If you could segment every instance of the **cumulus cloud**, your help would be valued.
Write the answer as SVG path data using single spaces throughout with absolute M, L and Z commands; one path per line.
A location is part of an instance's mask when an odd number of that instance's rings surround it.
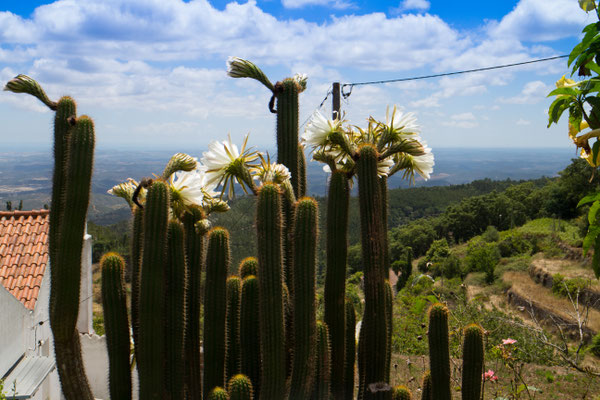
M 586 14 L 581 11 L 577 2 L 573 0 L 521 0 L 514 9 L 499 22 L 490 22 L 489 31 L 490 36 L 498 38 L 511 38 L 526 42 L 531 41 L 548 41 L 560 39 L 578 34 L 587 21 Z
M 467 112 L 463 113 L 456 114 L 451 116 L 449 120 L 442 122 L 442 125 L 447 126 L 460 128 L 467 129 L 471 129 L 480 126 L 472 112 Z
M 407 11 L 411 10 L 426 11 L 430 8 L 430 1 L 426 0 L 403 0 L 395 11 L 400 12 Z
M 344 9 L 352 7 L 353 3 L 342 0 L 282 0 L 282 5 L 287 8 L 293 9 L 300 8 L 307 6 L 317 5 L 318 6 L 324 6 L 331 7 L 337 9 Z
M 538 81 L 534 81 L 526 83 L 521 92 L 517 95 L 513 97 L 507 98 L 501 98 L 498 100 L 502 103 L 515 104 L 534 104 L 546 99 L 547 95 L 551 90 L 551 89 L 548 85 L 541 81 L 537 80 Z

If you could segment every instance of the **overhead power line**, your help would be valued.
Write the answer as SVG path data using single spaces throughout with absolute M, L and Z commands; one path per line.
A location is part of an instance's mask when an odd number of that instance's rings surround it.
M 342 94 L 345 98 L 350 95 L 354 86 L 381 84 L 400 82 L 419 80 L 448 76 L 471 73 L 506 68 L 520 66 L 530 64 L 555 60 L 568 57 L 568 55 L 562 55 L 545 58 L 532 60 L 516 63 L 492 66 L 451 72 L 436 74 L 412 77 L 391 79 L 386 80 L 370 81 L 363 82 L 345 83 L 341 85 Z M 343 90 L 349 87 L 349 90 Z

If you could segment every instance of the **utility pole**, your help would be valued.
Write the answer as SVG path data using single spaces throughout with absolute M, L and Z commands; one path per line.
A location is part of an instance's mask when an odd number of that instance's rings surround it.
M 340 93 L 340 83 L 335 81 L 332 85 L 332 118 L 335 119 L 341 119 L 341 113 L 340 115 L 341 110 Z

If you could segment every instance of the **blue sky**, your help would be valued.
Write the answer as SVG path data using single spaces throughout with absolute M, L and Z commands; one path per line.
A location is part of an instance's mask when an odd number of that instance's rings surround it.
M 512 63 L 565 54 L 577 43 L 582 27 L 594 20 L 578 8 L 577 0 L 461 1 L 425 0 L 372 1 L 360 0 L 263 0 L 243 2 L 195 0 L 67 0 L 49 1 L 5 0 L 0 3 L 0 80 L 2 84 L 21 72 L 38 79 L 52 99 L 67 94 L 77 99 L 80 113 L 94 117 L 99 148 L 169 149 L 192 152 L 230 133 L 237 142 L 249 131 L 251 143 L 260 148 L 273 147 L 275 121 L 267 108 L 270 93 L 256 81 L 228 79 L 225 64 L 230 55 L 253 60 L 274 82 L 299 72 L 309 74 L 308 89 L 301 96 L 300 122 L 304 122 L 321 102 L 333 81 L 346 83 L 426 75 Z M 386 106 L 395 104 L 418 115 L 424 137 L 435 152 L 435 147 L 570 147 L 565 124 L 547 130 L 546 111 L 551 101 L 545 97 L 559 77 L 568 72 L 565 59 L 515 68 L 420 81 L 356 87 L 342 106 L 350 122 L 361 126 L 370 115 L 384 118 Z M 26 96 L 0 91 L 0 150 L 26 146 L 50 148 L 52 114 L 36 101 Z M 330 113 L 330 102 L 326 101 L 322 112 Z

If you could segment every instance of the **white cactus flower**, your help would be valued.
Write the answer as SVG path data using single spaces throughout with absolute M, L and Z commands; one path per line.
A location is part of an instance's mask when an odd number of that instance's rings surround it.
M 305 143 L 314 147 L 322 147 L 329 143 L 328 140 L 330 134 L 338 131 L 341 126 L 341 121 L 338 119 L 332 120 L 328 119 L 317 109 L 313 114 L 309 122 L 306 127 L 304 134 L 302 135 L 302 139 Z
M 205 174 L 196 170 L 190 171 L 179 171 L 174 173 L 169 180 L 172 193 L 174 193 L 174 200 L 180 200 L 186 206 L 194 205 L 201 206 L 204 196 L 204 192 Z
M 417 123 L 417 119 L 415 114 L 411 112 L 404 114 L 394 105 L 390 116 L 389 106 L 386 111 L 386 124 L 392 132 L 404 139 L 411 138 L 420 134 L 421 130 L 420 126 Z

